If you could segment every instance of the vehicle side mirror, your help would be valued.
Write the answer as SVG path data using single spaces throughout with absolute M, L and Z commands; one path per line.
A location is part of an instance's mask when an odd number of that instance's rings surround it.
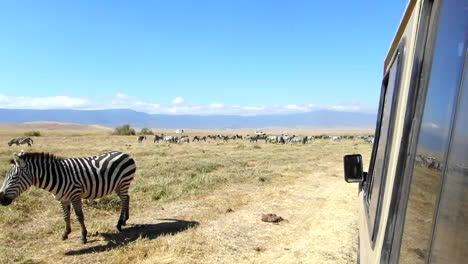
M 364 177 L 366 173 L 363 172 L 363 167 L 362 156 L 359 154 L 353 154 L 351 155 L 345 155 L 344 158 L 344 171 L 345 181 L 349 183 L 358 182 L 362 182 L 364 181 Z

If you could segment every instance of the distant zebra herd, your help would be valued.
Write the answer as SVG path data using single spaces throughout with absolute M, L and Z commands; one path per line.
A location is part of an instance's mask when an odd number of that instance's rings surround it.
M 213 135 L 193 136 L 191 140 L 188 135 L 180 136 L 176 136 L 160 134 L 161 135 L 154 135 L 153 143 L 170 143 L 174 144 L 196 142 L 211 140 L 219 140 L 225 142 L 236 140 L 245 140 L 251 142 L 257 142 L 262 139 L 265 143 L 294 144 L 306 144 L 311 142 L 316 139 L 329 139 L 333 141 L 336 141 L 344 139 L 361 139 L 370 144 L 374 144 L 374 136 L 370 135 L 366 136 L 358 135 L 348 135 L 340 136 L 328 135 L 306 136 L 300 136 L 284 134 L 278 135 L 269 135 L 265 134 L 247 135 L 243 136 L 238 134 L 234 135 Z M 146 138 L 146 136 L 138 136 L 137 139 L 138 143 L 142 143 Z

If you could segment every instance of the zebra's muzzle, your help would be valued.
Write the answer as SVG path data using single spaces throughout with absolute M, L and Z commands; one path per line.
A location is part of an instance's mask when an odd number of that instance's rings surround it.
M 6 206 L 12 203 L 13 199 L 6 197 L 5 196 L 3 192 L 1 192 L 0 195 L 0 204 L 4 206 Z

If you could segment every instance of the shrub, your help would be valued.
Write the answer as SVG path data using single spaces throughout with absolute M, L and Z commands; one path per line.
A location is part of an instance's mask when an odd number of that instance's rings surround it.
M 142 135 L 154 135 L 153 131 L 147 128 L 142 128 L 139 134 Z
M 116 128 L 115 129 L 113 134 L 116 135 L 136 135 L 136 133 L 134 129 L 129 126 L 131 125 L 126 124 L 121 126 L 120 126 Z
M 24 136 L 34 136 L 38 137 L 42 135 L 41 134 L 40 131 L 28 131 L 24 133 Z

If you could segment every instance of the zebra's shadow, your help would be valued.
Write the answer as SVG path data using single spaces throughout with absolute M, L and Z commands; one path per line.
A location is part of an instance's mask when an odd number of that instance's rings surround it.
M 167 222 L 155 224 L 128 225 L 127 227 L 123 228 L 122 232 L 116 233 L 100 233 L 99 235 L 103 237 L 107 243 L 106 245 L 99 245 L 87 248 L 65 252 L 65 255 L 81 255 L 86 254 L 107 251 L 122 246 L 126 245 L 140 238 L 154 239 L 162 235 L 175 234 L 197 226 L 200 224 L 195 221 L 189 221 L 174 219 L 159 219 Z

